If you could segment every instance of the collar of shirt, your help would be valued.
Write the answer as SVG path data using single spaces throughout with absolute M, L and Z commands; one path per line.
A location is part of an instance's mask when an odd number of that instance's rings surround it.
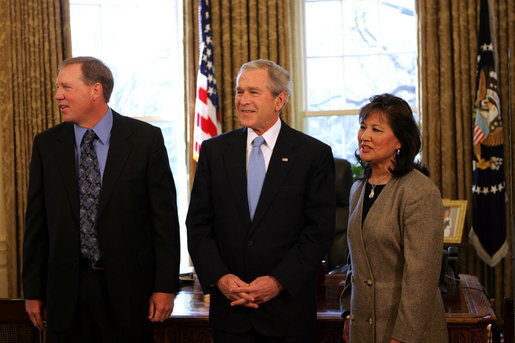
M 281 120 L 278 118 L 275 124 L 262 135 L 265 140 L 264 146 L 265 144 L 271 150 L 273 150 L 279 134 L 281 126 Z M 248 150 L 252 150 L 252 142 L 258 135 L 250 126 L 247 130 L 247 146 Z
M 112 109 L 108 107 L 107 111 L 100 121 L 93 127 L 93 130 L 99 139 L 99 141 L 103 146 L 109 142 L 113 121 Z M 76 144 L 76 147 L 80 147 L 82 140 L 84 135 L 88 129 L 80 126 L 74 123 L 74 128 Z
M 101 182 L 103 182 L 103 178 L 110 142 L 110 138 L 113 121 L 113 116 L 112 111 L 109 107 L 106 113 L 93 129 L 99 139 L 93 142 L 97 155 L 97 157 L 101 175 Z M 77 176 L 78 177 L 81 148 L 80 144 L 87 129 L 74 124 L 74 130 L 76 143 L 75 152 Z
M 278 118 L 274 125 L 261 136 L 265 139 L 265 143 L 261 147 L 264 156 L 266 169 L 268 169 L 269 162 L 281 128 L 281 120 Z M 252 144 L 253 140 L 258 136 L 256 132 L 250 127 L 247 130 L 247 166 L 248 164 L 248 160 L 253 147 Z

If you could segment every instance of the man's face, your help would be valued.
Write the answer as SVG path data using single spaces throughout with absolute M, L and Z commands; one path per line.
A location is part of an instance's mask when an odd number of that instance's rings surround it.
M 279 112 L 286 100 L 287 94 L 283 92 L 274 97 L 268 86 L 270 79 L 267 69 L 246 70 L 241 74 L 237 83 L 235 101 L 238 115 L 243 126 L 252 128 L 256 133 L 260 135 L 267 131 L 270 127 L 274 125 L 278 118 Z
M 95 85 L 86 85 L 83 78 L 82 65 L 78 63 L 65 66 L 62 68 L 58 75 L 56 83 L 57 90 L 56 91 L 55 98 L 58 102 L 59 107 L 62 115 L 63 121 L 73 122 L 79 125 L 88 118 L 88 114 L 92 113 L 93 105 L 93 95 Z

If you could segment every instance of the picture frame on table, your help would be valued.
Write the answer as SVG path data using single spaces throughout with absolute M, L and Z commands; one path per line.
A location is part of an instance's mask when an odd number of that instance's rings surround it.
M 443 199 L 444 215 L 444 244 L 460 244 L 462 240 L 463 230 L 466 215 L 467 207 L 467 200 L 457 200 Z

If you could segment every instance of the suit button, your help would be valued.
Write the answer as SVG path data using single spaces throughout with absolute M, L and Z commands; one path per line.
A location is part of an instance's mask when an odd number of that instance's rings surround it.
M 372 280 L 368 279 L 370 280 L 365 281 L 365 282 L 368 286 L 372 286 L 373 283 Z
M 373 325 L 373 319 L 371 318 L 369 318 L 367 322 L 371 325 Z
M 247 243 L 247 247 L 248 246 L 250 247 L 254 245 L 254 241 L 253 240 L 249 240 Z

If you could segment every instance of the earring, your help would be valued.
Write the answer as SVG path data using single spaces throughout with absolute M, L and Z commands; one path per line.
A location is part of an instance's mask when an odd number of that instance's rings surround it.
M 400 154 L 400 150 L 401 152 L 400 148 L 396 149 L 395 151 L 397 158 Z

